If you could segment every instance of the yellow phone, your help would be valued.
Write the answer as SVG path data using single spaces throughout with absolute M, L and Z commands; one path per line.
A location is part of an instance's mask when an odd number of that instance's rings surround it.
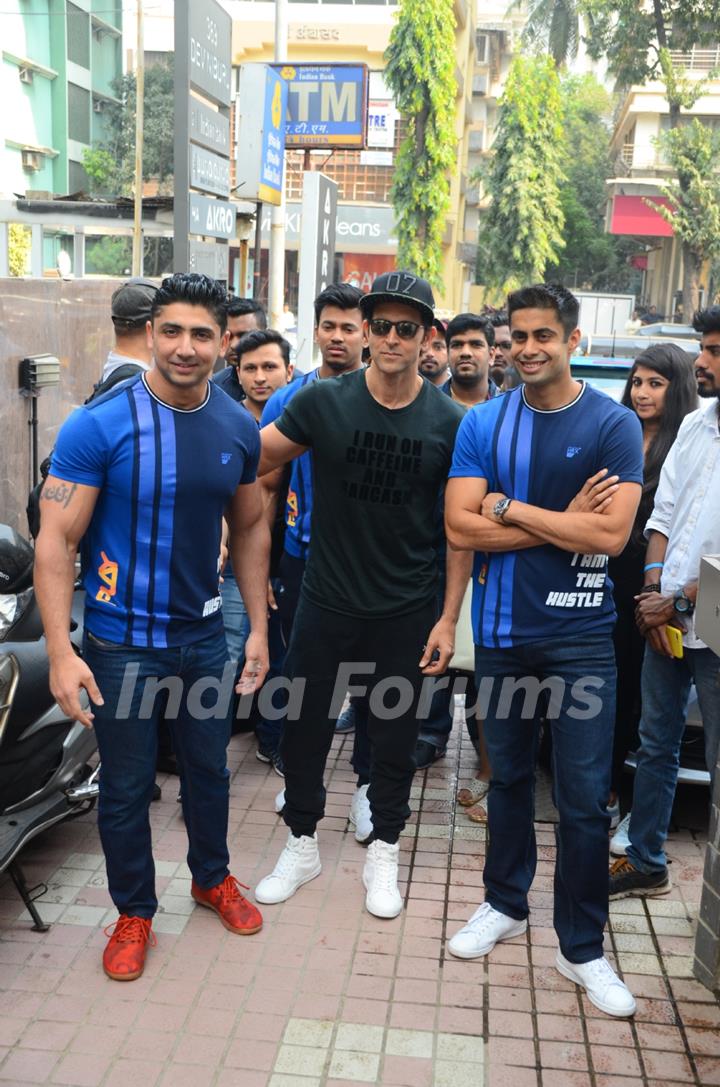
M 683 659 L 683 643 L 682 639 L 683 633 L 679 628 L 671 625 L 666 625 L 665 630 L 672 652 L 674 658 L 679 659 Z

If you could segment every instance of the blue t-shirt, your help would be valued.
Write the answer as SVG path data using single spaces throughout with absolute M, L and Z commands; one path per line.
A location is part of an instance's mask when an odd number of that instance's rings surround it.
M 528 406 L 521 386 L 468 411 L 459 429 L 449 478 L 485 478 L 489 492 L 501 492 L 509 497 L 549 510 L 564 511 L 587 479 L 604 467 L 621 482 L 643 483 L 642 430 L 636 415 L 585 383 L 576 399 L 566 407 L 549 412 Z M 615 618 L 612 585 L 607 573 L 607 556 L 576 554 L 549 544 L 512 552 L 476 553 L 473 574 L 472 624 L 475 642 L 484 647 L 503 648 L 545 640 L 611 632 Z
M 287 495 L 285 521 L 286 525 L 284 547 L 289 554 L 296 558 L 307 559 L 310 540 L 310 530 L 313 495 L 313 472 L 311 451 L 308 451 L 293 460 Z M 286 405 L 302 387 L 319 378 L 319 367 L 312 371 L 298 377 L 289 384 L 275 391 L 266 403 L 261 416 L 261 428 L 276 421 L 282 414 Z
M 126 645 L 161 648 L 189 644 L 222 629 L 218 574 L 222 515 L 238 486 L 255 480 L 260 448 L 257 426 L 248 412 L 210 381 L 205 402 L 191 411 L 172 408 L 153 395 L 142 376 L 121 384 L 93 402 L 76 410 L 62 427 L 52 457 L 52 474 L 63 480 L 100 488 L 95 509 L 81 546 L 87 629 L 100 638 Z

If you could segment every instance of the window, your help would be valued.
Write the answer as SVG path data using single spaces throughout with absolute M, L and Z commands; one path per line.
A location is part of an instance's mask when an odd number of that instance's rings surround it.
M 359 150 L 330 150 L 313 154 L 313 166 L 338 183 L 338 199 L 342 201 L 378 203 L 389 203 L 391 186 L 394 174 L 394 166 L 370 166 L 361 164 Z M 286 195 L 289 200 L 302 200 L 302 175 L 304 167 L 304 151 L 288 150 L 286 154 Z M 395 145 L 391 153 L 395 160 L 400 144 L 407 133 L 407 125 L 399 118 L 395 128 Z
M 68 138 L 86 144 L 90 144 L 90 108 L 91 104 L 89 91 L 68 82 Z
M 68 1 L 67 6 L 67 52 L 68 60 L 87 69 L 90 69 L 90 19 L 89 14 Z

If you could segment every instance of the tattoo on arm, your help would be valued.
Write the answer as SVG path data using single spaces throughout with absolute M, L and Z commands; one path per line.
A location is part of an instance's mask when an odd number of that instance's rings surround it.
M 49 486 L 45 485 L 42 489 L 40 497 L 47 501 L 53 501 L 60 504 L 63 508 L 67 508 L 71 499 L 77 488 L 77 484 L 74 483 L 70 485 L 63 483 L 53 486 Z

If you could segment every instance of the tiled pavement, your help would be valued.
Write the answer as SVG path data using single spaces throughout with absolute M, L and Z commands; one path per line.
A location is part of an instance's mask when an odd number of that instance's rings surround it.
M 408 889 L 406 910 L 398 920 L 381 922 L 364 912 L 360 876 L 365 855 L 345 823 L 353 782 L 347 761 L 352 736 L 336 739 L 328 770 L 328 810 L 320 831 L 323 874 L 282 906 L 265 908 L 265 927 L 256 936 L 239 938 L 225 931 L 211 912 L 193 906 L 185 858 L 186 838 L 175 799 L 176 779 L 165 779 L 163 800 L 152 807 L 161 909 L 154 926 L 159 938 L 142 978 L 130 984 L 112 983 L 101 973 L 102 926 L 112 920 L 94 814 L 54 828 L 29 846 L 23 857 L 30 880 L 46 878 L 50 892 L 38 903 L 45 918 L 54 922 L 48 934 L 34 933 L 9 881 L 0 881 L 0 1083 L 117 1087 L 317 1087 L 375 1083 L 395 1087 L 618 1087 L 720 1084 L 720 1002 L 690 977 L 693 923 L 700 895 L 703 836 L 688 830 L 676 832 L 669 844 L 674 888 L 668 896 L 650 901 L 625 900 L 613 905 L 607 948 L 639 1000 L 634 1022 L 612 1020 L 598 1012 L 552 966 L 557 941 L 550 922 L 554 839 L 550 824 L 538 823 L 539 860 L 528 935 L 498 946 L 487 961 L 465 962 L 446 957 L 445 940 L 480 902 L 485 832 L 454 805 L 457 784 L 470 778 L 475 759 L 457 725 L 449 757 L 415 779 L 413 819 L 402 840 L 402 878 Z M 241 734 L 230 743 L 232 872 L 252 886 L 271 868 L 287 834 L 272 806 L 282 781 L 255 759 L 251 737 Z

